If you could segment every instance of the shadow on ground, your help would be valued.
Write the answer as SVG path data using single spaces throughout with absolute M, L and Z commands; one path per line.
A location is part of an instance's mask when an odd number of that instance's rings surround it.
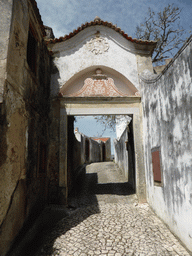
M 135 192 L 128 183 L 116 183 L 98 184 L 98 177 L 97 173 L 90 173 L 86 174 L 86 170 L 87 169 L 83 168 L 77 177 L 72 191 L 69 196 L 68 203 L 68 208 L 61 206 L 55 206 L 53 205 L 44 210 L 35 223 L 33 227 L 27 234 L 20 245 L 14 247 L 8 256 L 37 256 L 58 255 L 58 252 L 54 248 L 54 243 L 56 239 L 80 223 L 93 214 L 100 213 L 97 195 L 131 195 L 135 193 Z M 46 247 L 42 246 L 46 243 Z
M 135 194 L 135 190 L 132 187 L 128 182 L 116 183 L 98 183 L 98 177 L 97 173 L 86 173 L 85 167 L 80 175 L 79 175 L 72 193 L 71 194 L 68 202 L 70 207 L 74 208 L 78 208 L 87 206 L 92 205 L 98 205 L 98 202 L 97 195 L 125 195 L 123 196 L 131 195 Z

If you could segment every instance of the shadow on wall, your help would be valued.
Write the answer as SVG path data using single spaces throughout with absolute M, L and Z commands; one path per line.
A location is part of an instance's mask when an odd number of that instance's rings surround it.
M 128 178 L 128 181 L 132 186 L 135 190 L 136 185 L 135 182 L 135 153 L 134 146 L 133 127 L 133 123 L 132 120 L 129 124 L 129 125 L 126 126 L 124 131 L 119 139 L 114 141 L 115 151 L 115 162 L 123 172 L 125 177 Z

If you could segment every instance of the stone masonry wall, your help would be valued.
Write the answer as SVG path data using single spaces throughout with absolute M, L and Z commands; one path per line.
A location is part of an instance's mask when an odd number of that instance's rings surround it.
M 8 46 L 6 78 L 4 85 L 4 93 L 3 102 L 1 108 L 1 117 L 0 128 L 2 133 L 0 143 L 1 152 L 0 161 L 0 255 L 5 255 L 11 246 L 15 238 L 32 211 L 37 215 L 47 201 L 47 193 L 49 180 L 47 177 L 47 161 L 49 137 L 49 109 L 50 57 L 43 40 L 43 33 L 42 26 L 38 12 L 34 7 L 34 0 L 29 0 L 15 1 L 1 1 L 1 5 L 5 11 L 1 17 L 2 24 L 5 24 L 5 30 L 8 33 L 10 27 L 10 35 L 5 38 L 4 43 L 9 37 L 8 45 L 0 44 L 0 50 L 1 54 L 5 49 L 5 58 Z M 29 27 L 30 27 L 37 43 L 35 51 L 35 65 L 33 71 L 27 60 L 28 50 L 28 35 Z M 10 18 L 10 10 L 12 10 L 12 15 Z
M 153 75 L 146 71 L 143 75 L 141 83 L 141 88 L 144 118 L 143 126 L 144 130 L 145 164 L 147 189 L 147 198 L 150 205 L 157 214 L 181 240 L 186 245 L 188 249 L 192 251 L 192 168 L 192 76 L 192 36 L 181 49 L 176 56 L 168 65 L 161 76 Z M 153 174 L 153 166 L 155 169 L 155 158 L 152 163 L 152 157 L 160 155 L 160 166 L 161 182 L 156 182 L 156 178 Z
M 10 1 L 5 0 L 4 1 L 0 1 L 0 14 L 1 12 L 0 19 L 0 36 L 1 34 L 0 41 L 0 104 L 3 100 L 3 95 L 5 83 L 6 74 L 6 70 L 7 58 L 8 48 L 10 32 L 11 21 L 12 13 L 12 8 L 13 0 L 8 0 Z

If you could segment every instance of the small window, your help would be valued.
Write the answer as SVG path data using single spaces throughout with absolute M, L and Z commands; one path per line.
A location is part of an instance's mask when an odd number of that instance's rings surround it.
M 35 33 L 34 33 L 32 28 L 31 27 L 30 25 L 29 30 L 28 37 L 27 54 L 27 61 L 29 66 L 34 74 L 36 74 L 36 69 L 37 53 L 37 42 L 35 37 Z
M 153 173 L 154 181 L 155 185 L 162 185 L 162 178 L 161 167 L 160 152 L 160 148 L 156 148 L 152 150 L 152 157 Z

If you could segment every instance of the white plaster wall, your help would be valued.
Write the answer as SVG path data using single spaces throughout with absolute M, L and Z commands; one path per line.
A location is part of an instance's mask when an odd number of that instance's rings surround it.
M 192 43 L 189 44 L 174 61 L 172 65 L 167 70 L 159 79 L 153 82 L 142 82 L 142 98 L 144 117 L 143 125 L 144 129 L 145 164 L 148 202 L 154 210 L 160 217 L 181 240 L 186 245 L 188 249 L 192 251 L 192 161 L 192 111 L 191 107 L 192 91 L 191 53 Z M 151 154 L 151 148 L 161 146 L 161 154 L 163 181 L 161 187 L 154 185 Z M 148 73 L 145 77 L 150 77 Z
M 118 140 L 119 140 L 125 130 L 131 121 L 133 119 L 127 115 L 119 115 L 117 116 L 116 117 L 116 135 Z
M 0 35 L 1 33 L 0 40 L 0 102 L 3 102 L 3 95 L 5 82 L 6 76 L 6 69 L 7 61 L 8 47 L 10 34 L 10 30 L 12 14 L 12 10 L 13 0 L 9 0 L 11 1 L 0 1 L 0 14 L 1 12 L 0 19 Z
M 77 131 L 74 132 L 74 133 L 77 140 L 77 141 L 81 142 L 82 138 L 81 134 Z
M 129 160 L 128 151 L 127 152 L 125 141 L 128 141 L 128 127 L 127 125 L 124 129 L 123 133 L 122 133 L 120 138 L 114 140 L 114 145 L 115 159 L 115 163 L 118 164 L 119 168 L 122 170 L 125 177 L 126 178 L 128 179 L 129 166 L 128 163 Z
M 88 72 L 91 67 L 95 67 L 104 66 L 115 70 L 127 79 L 139 90 L 139 84 L 137 68 L 137 60 L 136 55 L 139 51 L 135 49 L 135 44 L 129 41 L 119 34 L 112 29 L 106 27 L 100 26 L 92 26 L 82 31 L 75 36 L 70 39 L 69 40 L 51 45 L 54 56 L 55 71 L 52 77 L 52 93 L 57 92 L 59 88 L 64 87 L 67 82 L 74 76 L 83 70 L 87 69 Z M 87 42 L 94 38 L 97 31 L 99 31 L 101 37 L 105 39 L 109 46 L 109 49 L 101 54 L 95 54 L 88 49 Z M 59 72 L 59 77 L 57 72 L 57 71 Z

